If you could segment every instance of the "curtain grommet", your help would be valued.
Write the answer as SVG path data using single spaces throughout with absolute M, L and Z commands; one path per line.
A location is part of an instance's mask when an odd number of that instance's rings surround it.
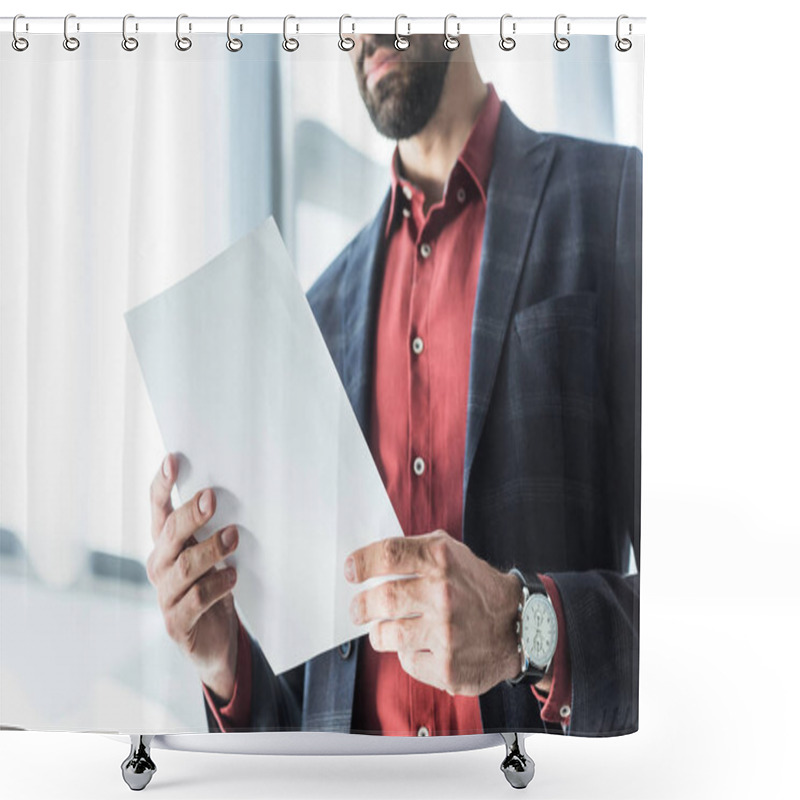
M 175 45 L 178 50 L 184 52 L 189 50 L 192 46 L 192 40 L 187 36 L 183 36 L 180 31 L 180 23 L 181 19 L 185 19 L 189 16 L 185 14 L 179 14 L 176 19 L 176 38 Z M 189 24 L 189 31 L 191 31 L 191 24 Z
M 241 39 L 232 36 L 231 29 L 231 24 L 234 19 L 239 19 L 239 15 L 229 15 L 227 22 L 227 37 L 226 48 L 231 52 L 238 52 L 243 48 L 243 43 Z
M 285 51 L 290 52 L 296 51 L 300 45 L 298 39 L 288 36 L 288 28 L 289 20 L 294 20 L 297 18 L 292 15 L 288 15 L 284 18 L 283 29 L 283 39 L 282 46 Z M 296 22 L 295 26 L 296 32 L 299 32 L 299 26 Z
M 505 21 L 512 18 L 512 14 L 503 14 L 500 19 L 500 36 L 499 47 L 504 51 L 508 52 L 514 49 L 516 45 L 516 40 L 510 36 L 505 36 Z M 516 24 L 512 19 L 512 34 L 516 34 Z
M 408 19 L 406 15 L 401 14 L 396 16 L 395 21 L 395 37 L 394 46 L 396 50 L 403 51 L 409 48 L 410 44 L 410 23 L 407 23 L 407 34 L 404 36 L 399 33 L 399 23 L 401 19 Z
M 443 45 L 447 50 L 452 52 L 458 48 L 460 44 L 459 38 L 460 32 L 460 25 L 455 14 L 449 14 L 445 16 L 444 25 L 444 38 Z M 451 35 L 448 30 L 448 24 L 451 19 L 456 19 L 456 32 L 455 36 Z
M 564 36 L 559 36 L 558 27 L 559 20 L 568 18 L 565 14 L 559 14 L 555 17 L 554 24 L 554 37 L 553 48 L 560 52 L 563 52 L 569 49 L 570 45 L 570 40 Z M 570 23 L 567 22 L 566 30 L 567 36 L 570 34 Z
M 127 14 L 123 17 L 122 26 L 122 38 L 121 47 L 128 52 L 135 51 L 139 45 L 138 39 L 127 34 L 127 23 L 129 19 L 133 19 L 135 15 Z M 138 30 L 138 25 L 136 25 L 136 29 Z
M 74 36 L 70 36 L 68 30 L 68 20 L 76 18 L 75 14 L 70 13 L 65 16 L 64 21 L 64 35 L 63 46 L 65 50 L 73 52 L 79 48 L 80 42 L 78 38 Z M 76 30 L 80 30 L 79 24 L 76 24 Z
M 630 39 L 620 37 L 620 24 L 623 19 L 628 19 L 628 15 L 621 15 L 617 17 L 616 24 L 616 37 L 615 48 L 620 52 L 628 52 L 632 47 L 632 43 Z M 628 35 L 630 35 L 632 31 L 632 27 L 630 23 L 628 23 Z
M 19 14 L 13 18 L 12 29 L 12 48 L 18 52 L 23 52 L 29 47 L 29 41 L 25 38 L 18 35 L 17 28 L 18 20 L 25 19 L 25 15 Z
M 343 24 L 346 19 L 353 19 L 349 14 L 343 14 L 339 20 L 339 38 L 338 47 L 343 51 L 348 52 L 355 47 L 355 40 L 350 36 L 345 36 L 343 30 Z M 351 23 L 352 32 L 355 33 L 355 24 Z

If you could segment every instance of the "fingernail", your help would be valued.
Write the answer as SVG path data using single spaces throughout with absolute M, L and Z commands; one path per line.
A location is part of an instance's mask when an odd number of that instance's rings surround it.
M 199 499 L 199 508 L 202 514 L 205 515 L 210 511 L 212 499 L 211 495 L 211 491 L 207 489 L 201 495 Z
M 170 479 L 170 472 L 169 455 L 164 460 L 162 466 L 162 471 L 165 478 Z
M 221 536 L 223 547 L 227 550 L 232 549 L 235 543 L 236 539 L 236 529 L 232 527 L 224 530 Z
M 359 616 L 358 611 L 359 603 L 358 598 L 353 598 L 350 605 L 349 612 L 351 620 L 354 624 L 359 624 Z
M 229 584 L 233 584 L 236 579 L 236 570 L 233 568 L 228 568 L 226 579 Z
M 354 559 L 350 556 L 348 556 L 345 562 L 344 570 L 346 579 L 350 582 L 353 582 L 355 579 L 355 568 Z

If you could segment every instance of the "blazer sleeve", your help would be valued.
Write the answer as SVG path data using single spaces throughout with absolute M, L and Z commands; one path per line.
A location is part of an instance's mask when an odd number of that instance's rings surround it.
M 642 157 L 639 149 L 629 148 L 623 164 L 617 205 L 616 250 L 613 294 L 608 341 L 600 358 L 605 373 L 610 437 L 604 469 L 610 521 L 620 548 L 633 551 L 635 562 L 628 574 L 602 570 L 551 573 L 562 600 L 572 668 L 572 701 L 570 733 L 605 735 L 633 732 L 638 729 L 639 632 L 640 448 L 641 339 L 641 269 Z
M 301 730 L 301 719 L 305 665 L 300 665 L 279 675 L 275 675 L 256 639 L 246 630 L 250 642 L 251 658 L 251 704 L 250 731 L 266 731 Z M 204 702 L 209 732 L 216 733 L 221 732 L 219 725 L 205 695 Z

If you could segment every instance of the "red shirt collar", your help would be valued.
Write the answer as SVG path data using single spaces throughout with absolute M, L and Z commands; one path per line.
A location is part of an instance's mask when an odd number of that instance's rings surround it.
M 493 84 L 489 83 L 487 97 L 474 123 L 471 131 L 452 169 L 445 187 L 445 195 L 454 175 L 461 168 L 476 187 L 485 203 L 487 198 L 488 182 L 492 164 L 495 138 L 501 109 L 501 104 Z M 414 188 L 412 184 L 400 175 L 399 150 L 396 146 L 391 162 L 391 200 L 385 233 L 387 238 L 399 207 L 403 201 L 403 186 Z

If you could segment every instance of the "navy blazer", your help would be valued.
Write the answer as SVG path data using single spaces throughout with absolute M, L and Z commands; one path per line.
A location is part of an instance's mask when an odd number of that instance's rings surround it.
M 563 603 L 572 671 L 571 734 L 606 735 L 632 732 L 638 728 L 639 573 L 629 574 L 629 553 L 639 560 L 641 240 L 641 153 L 636 149 L 532 131 L 520 122 L 504 102 L 498 124 L 472 330 L 463 497 L 463 541 L 477 555 L 503 571 L 516 565 L 523 573 L 548 572 L 557 585 Z M 383 233 L 390 200 L 388 194 L 377 216 L 348 245 L 311 288 L 308 298 L 363 432 L 368 435 L 375 325 L 383 271 Z M 253 674 L 251 730 L 299 730 L 350 731 L 359 643 L 357 639 L 276 677 L 251 635 Z M 529 686 L 502 683 L 479 697 L 484 732 L 547 730 Z M 206 703 L 209 731 L 220 730 Z

